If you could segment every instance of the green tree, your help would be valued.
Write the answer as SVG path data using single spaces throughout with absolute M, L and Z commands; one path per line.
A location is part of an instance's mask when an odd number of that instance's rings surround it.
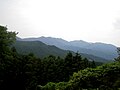
M 73 56 L 71 52 L 70 52 L 66 55 L 65 59 L 64 72 L 64 77 L 66 77 L 65 81 L 68 81 L 70 76 L 74 73 L 71 71 L 73 71 L 72 68 L 73 70 L 72 66 L 73 62 L 72 64 L 73 60 Z
M 81 55 L 77 52 L 73 58 L 73 72 L 76 72 L 80 70 L 81 68 L 82 70 L 82 64 L 81 66 L 82 60 L 82 59 Z
M 120 61 L 120 48 L 117 48 L 118 56 L 119 57 L 115 58 L 115 61 Z
M 18 33 L 12 32 L 7 31 L 7 27 L 1 26 L 0 27 L 0 88 L 1 90 L 4 89 L 8 88 L 6 86 L 10 87 L 9 88 L 13 86 L 13 82 L 15 82 L 15 79 L 13 78 L 17 78 L 15 76 L 16 72 L 15 69 L 16 65 L 14 65 L 16 62 L 16 60 L 14 56 L 17 56 L 14 54 L 13 56 L 13 51 L 16 52 L 13 50 L 11 48 L 11 44 L 15 41 L 16 37 L 16 34 Z
M 91 67 L 94 68 L 96 67 L 95 61 L 92 61 L 91 63 Z
M 10 46 L 16 39 L 16 34 L 18 33 L 12 32 L 7 31 L 7 27 L 1 26 L 0 27 L 0 63 L 2 63 L 5 58 L 6 57 L 8 57 L 6 56 L 11 54 L 10 48 Z

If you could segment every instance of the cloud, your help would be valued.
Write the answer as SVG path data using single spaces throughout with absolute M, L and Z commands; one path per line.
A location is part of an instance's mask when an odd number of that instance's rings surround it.
M 120 19 L 117 19 L 115 23 L 113 23 L 115 31 L 116 30 L 120 30 Z

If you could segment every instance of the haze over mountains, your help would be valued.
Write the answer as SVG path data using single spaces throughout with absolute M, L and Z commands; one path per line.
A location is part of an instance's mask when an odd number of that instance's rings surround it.
M 60 38 L 47 37 L 31 38 L 26 38 L 22 39 L 17 37 L 17 40 L 20 41 L 40 41 L 48 45 L 53 45 L 61 49 L 66 50 L 70 50 L 76 52 L 78 51 L 80 53 L 85 53 L 87 56 L 87 54 L 90 55 L 94 55 L 92 56 L 103 58 L 108 60 L 112 60 L 117 57 L 118 53 L 117 55 L 117 47 L 113 45 L 109 44 L 101 43 L 91 43 L 80 40 L 76 40 L 72 41 L 69 42 Z

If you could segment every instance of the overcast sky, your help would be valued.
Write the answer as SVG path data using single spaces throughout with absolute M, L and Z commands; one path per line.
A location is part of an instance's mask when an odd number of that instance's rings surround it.
M 49 36 L 53 37 L 62 38 L 69 41 L 74 40 L 84 40 L 90 42 L 101 42 L 113 44 L 117 46 L 120 46 L 120 0 L 0 0 L 0 25 L 7 25 L 8 29 L 14 31 L 19 32 L 18 36 L 22 38 L 27 37 L 32 37 Z

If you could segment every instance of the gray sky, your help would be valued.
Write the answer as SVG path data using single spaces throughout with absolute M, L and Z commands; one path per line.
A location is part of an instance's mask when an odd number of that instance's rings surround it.
M 23 38 L 26 37 L 32 37 L 49 36 L 53 37 L 62 38 L 69 41 L 74 40 L 84 40 L 90 42 L 100 42 L 109 43 L 113 44 L 117 46 L 120 46 L 120 0 L 0 0 L 0 25 L 7 25 L 9 29 L 10 30 L 19 32 L 18 36 Z

